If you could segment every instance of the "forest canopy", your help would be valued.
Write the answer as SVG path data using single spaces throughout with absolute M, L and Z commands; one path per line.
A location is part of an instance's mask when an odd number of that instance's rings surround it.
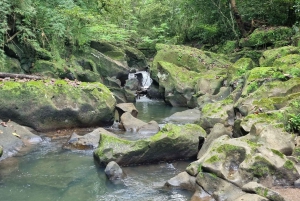
M 255 29 L 260 27 L 281 26 L 291 26 L 298 32 L 298 23 L 300 15 L 300 0 L 254 0 L 248 1 L 240 0 L 123 0 L 9 0 L 1 0 L 0 5 L 0 36 L 0 57 L 3 57 L 6 45 L 13 42 L 31 47 L 44 49 L 50 52 L 65 46 L 77 49 L 83 48 L 92 40 L 101 40 L 118 43 L 126 43 L 138 47 L 152 47 L 156 42 L 178 44 L 195 41 L 200 44 L 216 44 L 228 40 L 233 40 L 245 37 Z

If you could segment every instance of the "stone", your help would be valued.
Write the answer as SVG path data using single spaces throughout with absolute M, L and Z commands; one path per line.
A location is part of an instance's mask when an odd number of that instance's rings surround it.
M 125 174 L 121 168 L 115 161 L 112 161 L 108 163 L 104 171 L 109 180 L 120 180 L 124 178 L 125 176 Z
M 215 199 L 218 200 L 234 200 L 242 196 L 247 193 L 244 192 L 238 187 L 233 184 L 222 179 L 212 174 L 203 172 L 198 174 L 196 180 L 199 185 L 209 194 Z
M 243 191 L 250 193 L 255 193 L 261 196 L 271 200 L 272 201 L 286 201 L 286 199 L 285 199 L 278 193 L 277 192 L 265 187 L 265 186 L 262 185 L 257 183 L 258 182 L 249 182 L 242 187 Z
M 240 197 L 234 200 L 235 201 L 268 201 L 270 200 L 266 198 L 256 194 L 252 194 L 248 193 L 244 195 L 243 195 Z
M 166 182 L 165 185 L 165 186 L 173 188 L 186 189 L 186 190 L 195 191 L 197 190 L 196 181 L 196 177 L 194 177 L 190 175 L 186 172 L 182 172 L 180 173 Z
M 294 187 L 299 188 L 300 188 L 300 179 L 297 179 L 294 183 Z
M 160 131 L 152 137 L 135 141 L 124 140 L 115 135 L 101 134 L 99 146 L 94 152 L 94 156 L 100 163 L 100 165 L 105 165 L 112 161 L 114 161 L 123 166 L 153 163 L 164 161 L 170 161 L 195 157 L 198 151 L 199 137 L 205 137 L 206 133 L 199 125 L 189 124 L 182 126 L 178 126 L 170 124 L 166 124 Z
M 2 151 L 0 160 L 2 160 L 15 155 L 20 151 L 22 147 L 24 147 L 28 146 L 29 147 L 38 144 L 42 142 L 42 138 L 34 134 L 33 135 L 32 129 L 28 128 L 29 127 L 22 126 L 12 121 L 3 122 L 5 121 L 0 120 L 0 146 Z
M 148 125 L 147 124 L 147 123 L 140 120 L 136 118 L 133 115 L 132 116 L 130 112 L 127 112 L 123 113 L 120 119 L 121 119 L 121 122 L 124 127 L 126 131 L 138 132 L 138 130 L 144 126 Z
M 40 131 L 74 127 L 108 126 L 113 124 L 114 118 L 114 112 L 116 101 L 111 92 L 101 83 L 85 83 L 76 81 L 64 80 L 52 80 L 44 80 L 36 81 L 32 80 L 28 81 L 4 81 L 0 82 L 0 117 L 4 120 L 10 119 L 22 125 L 28 126 Z
M 151 121 L 149 122 L 145 125 L 141 126 L 138 130 L 138 134 L 140 134 L 146 136 L 150 136 L 155 134 L 159 132 L 160 128 L 157 122 L 155 121 Z
M 116 105 L 116 109 L 118 113 L 119 118 L 117 119 L 121 119 L 120 118 L 125 112 L 129 112 L 133 117 L 137 118 L 138 112 L 138 111 L 134 105 L 133 103 L 120 103 Z
M 169 122 L 178 124 L 195 123 L 199 121 L 200 120 L 200 116 L 201 114 L 199 109 L 195 108 L 196 109 L 191 109 L 180 112 L 177 112 L 172 115 L 164 120 L 165 122 Z

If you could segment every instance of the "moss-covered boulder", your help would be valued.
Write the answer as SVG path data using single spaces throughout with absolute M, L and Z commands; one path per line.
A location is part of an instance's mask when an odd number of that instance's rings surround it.
M 228 68 L 228 81 L 230 84 L 234 84 L 234 82 L 235 82 L 246 74 L 246 72 L 247 72 L 255 67 L 255 64 L 252 59 L 248 58 L 241 58 Z
M 277 48 L 264 51 L 261 58 L 259 59 L 259 63 L 261 67 L 266 67 L 273 66 L 273 64 L 275 60 L 283 57 L 290 54 L 298 54 L 300 51 L 300 50 L 298 47 L 290 46 L 284 46 L 286 47 Z
M 13 73 L 20 73 L 24 72 L 21 67 L 21 65 L 18 59 L 6 56 L 4 58 L 4 62 L 1 62 L 0 65 L 0 72 Z
M 99 160 L 101 165 L 105 165 L 112 161 L 116 162 L 122 166 L 142 164 L 149 163 L 153 163 L 161 161 L 169 161 L 181 159 L 185 159 L 195 157 L 198 151 L 199 139 L 205 137 L 206 135 L 205 131 L 200 126 L 192 124 L 188 124 L 183 126 L 178 126 L 170 124 L 167 124 L 159 133 L 149 138 L 136 141 L 130 141 L 122 139 L 115 135 L 101 134 L 98 150 L 97 148 L 94 152 L 94 157 Z
M 199 160 L 192 163 L 186 169 L 189 174 L 194 175 L 200 174 L 202 170 L 215 174 L 217 176 L 233 183 L 240 187 L 258 177 L 262 181 L 268 178 L 273 178 L 272 183 L 275 184 L 290 185 L 300 176 L 299 171 L 294 163 L 287 158 L 284 154 L 277 150 L 268 147 L 268 143 L 264 143 L 264 135 L 258 136 L 250 134 L 242 137 L 233 139 L 228 136 L 224 135 L 214 140 L 209 149 Z
M 286 40 L 290 40 L 291 36 L 293 35 L 293 31 L 291 28 L 287 27 L 269 27 L 265 28 L 261 28 L 255 29 L 253 33 L 251 34 L 246 38 L 242 38 L 239 42 L 241 47 L 255 47 L 265 45 L 275 44 L 278 41 Z
M 20 124 L 28 126 L 38 130 L 45 130 L 62 128 L 77 127 L 99 126 L 110 125 L 113 123 L 115 106 L 116 102 L 112 94 L 105 86 L 100 83 L 85 83 L 62 80 L 53 80 L 29 81 L 21 80 L 17 82 L 11 81 L 4 81 L 0 82 L 0 118 L 6 120 L 10 119 L 15 121 Z

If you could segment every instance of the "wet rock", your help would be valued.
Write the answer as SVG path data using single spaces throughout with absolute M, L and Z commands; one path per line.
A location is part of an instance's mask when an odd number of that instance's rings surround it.
M 77 149 L 82 150 L 95 149 L 98 147 L 101 133 L 109 133 L 109 132 L 102 128 L 97 128 L 99 129 L 96 129 L 90 133 L 81 136 L 75 133 L 73 133 L 68 141 L 64 146 L 65 149 Z
M 154 163 L 162 161 L 170 161 L 195 157 L 198 151 L 199 137 L 205 137 L 206 135 L 205 131 L 198 125 L 189 124 L 182 126 L 178 126 L 170 124 L 166 124 L 162 130 L 155 135 L 149 138 L 135 141 L 132 141 L 121 139 L 114 135 L 101 134 L 99 146 L 94 152 L 95 158 L 100 161 L 100 165 L 106 165 L 111 161 L 115 161 L 121 166 L 142 164 L 149 163 Z
M 66 80 L 53 80 L 28 81 L 22 82 L 9 81 L 1 82 L 0 89 L 0 118 L 6 120 L 10 119 L 16 121 L 17 123 L 31 127 L 37 130 L 51 130 L 63 128 L 78 127 L 106 126 L 112 124 L 114 119 L 114 112 L 116 101 L 112 94 L 105 86 L 100 83 L 83 83 Z
M 195 108 L 196 109 L 191 109 L 181 112 L 177 112 L 164 120 L 164 121 L 169 122 L 180 124 L 193 123 L 194 123 L 200 120 L 200 116 L 201 114 L 199 109 Z
M 112 161 L 108 163 L 104 171 L 108 179 L 113 181 L 116 180 L 120 180 L 124 178 L 125 176 L 125 174 L 121 168 L 115 161 Z
M 196 179 L 196 177 L 191 176 L 186 172 L 182 172 L 180 173 L 166 182 L 165 185 L 165 186 L 173 188 L 177 188 L 184 189 L 188 190 L 195 191 L 197 190 Z
M 146 136 L 150 136 L 159 132 L 160 128 L 157 122 L 155 121 L 151 121 L 145 125 L 141 126 L 138 130 L 138 134 L 144 135 Z
M 195 191 L 195 192 L 191 198 L 191 200 L 189 201 L 216 201 L 212 196 L 207 193 L 201 188 L 201 190 L 199 190 Z
M 271 200 L 272 201 L 283 201 L 287 200 L 285 199 L 278 193 L 262 185 L 257 183 L 258 182 L 249 182 L 242 187 L 243 191 L 250 193 L 255 193 L 266 198 Z
M 1 160 L 15 155 L 20 151 L 22 147 L 28 146 L 40 143 L 42 141 L 41 137 L 38 136 L 32 133 L 30 128 L 23 126 L 11 121 L 5 122 L 1 120 L 0 121 L 0 147 L 2 147 L 3 151 L 2 155 Z

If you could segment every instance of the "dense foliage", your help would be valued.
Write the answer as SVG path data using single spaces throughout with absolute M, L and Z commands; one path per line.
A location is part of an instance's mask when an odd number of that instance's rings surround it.
M 237 0 L 168 0 L 162 1 L 156 0 L 44 0 L 1 0 L 0 5 L 0 36 L 0 57 L 3 58 L 5 46 L 10 43 L 16 42 L 36 49 L 40 48 L 48 51 L 63 50 L 67 46 L 73 48 L 83 48 L 92 40 L 103 40 L 115 42 L 129 43 L 141 47 L 150 47 L 157 42 L 170 43 L 176 43 L 193 42 L 199 44 L 215 44 L 228 39 L 236 39 L 246 35 L 258 27 L 280 25 L 293 26 L 298 30 L 297 26 L 300 13 L 300 0 L 253 0 L 249 1 Z

